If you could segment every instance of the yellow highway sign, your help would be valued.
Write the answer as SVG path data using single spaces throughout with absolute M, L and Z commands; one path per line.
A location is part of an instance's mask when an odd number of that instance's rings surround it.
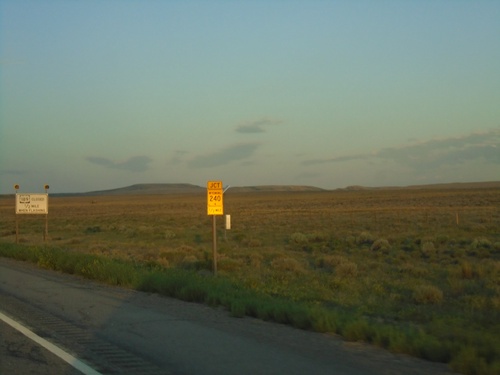
M 223 215 L 223 188 L 222 181 L 208 181 L 207 186 L 207 215 Z

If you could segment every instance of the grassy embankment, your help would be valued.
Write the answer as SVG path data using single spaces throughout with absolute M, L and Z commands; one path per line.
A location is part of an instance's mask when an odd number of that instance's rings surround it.
M 68 198 L 50 198 L 49 242 L 42 244 L 43 218 L 32 216 L 20 219 L 21 245 L 14 244 L 12 202 L 0 199 L 1 227 L 0 255 L 33 262 L 43 267 L 80 275 L 112 284 L 155 292 L 187 300 L 225 306 L 233 316 L 247 315 L 292 325 L 299 328 L 340 334 L 348 340 L 366 341 L 393 351 L 451 364 L 452 368 L 466 374 L 500 374 L 500 192 L 496 190 L 465 190 L 461 191 L 401 191 L 258 194 L 226 194 L 225 211 L 232 215 L 233 229 L 225 234 L 219 219 L 219 277 L 211 278 L 211 224 L 205 213 L 204 196 L 167 196 Z

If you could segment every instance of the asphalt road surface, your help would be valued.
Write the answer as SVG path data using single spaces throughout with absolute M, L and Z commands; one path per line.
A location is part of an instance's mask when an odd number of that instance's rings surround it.
M 402 355 L 398 355 L 360 343 L 348 343 L 335 336 L 299 330 L 290 327 L 249 318 L 233 318 L 224 310 L 180 301 L 151 294 L 98 284 L 78 277 L 41 269 L 29 264 L 0 258 L 0 312 L 27 327 L 38 336 L 56 345 L 102 374 L 198 374 L 207 375 L 216 374 L 261 375 L 265 374 L 398 375 L 414 375 L 453 374 L 446 365 L 433 363 Z M 0 374 L 32 374 L 71 375 L 79 373 L 75 368 L 0 320 Z
M 49 351 L 28 338 L 18 331 L 2 321 L 0 321 L 0 374 L 47 375 L 57 374 L 74 375 L 82 374 L 81 373 Z

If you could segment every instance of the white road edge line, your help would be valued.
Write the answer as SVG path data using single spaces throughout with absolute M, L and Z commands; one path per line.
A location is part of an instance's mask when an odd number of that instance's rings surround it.
M 80 360 L 65 351 L 57 346 L 37 335 L 33 332 L 24 326 L 0 312 L 0 319 L 29 338 L 48 350 L 69 364 L 73 367 L 81 372 L 86 375 L 102 375 L 101 373 L 95 370 Z

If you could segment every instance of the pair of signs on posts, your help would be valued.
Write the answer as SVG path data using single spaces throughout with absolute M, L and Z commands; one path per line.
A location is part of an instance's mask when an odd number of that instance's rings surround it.
M 48 193 L 44 194 L 16 194 L 16 214 L 48 214 Z M 224 215 L 223 202 L 223 188 L 222 181 L 208 181 L 207 186 L 207 215 Z

